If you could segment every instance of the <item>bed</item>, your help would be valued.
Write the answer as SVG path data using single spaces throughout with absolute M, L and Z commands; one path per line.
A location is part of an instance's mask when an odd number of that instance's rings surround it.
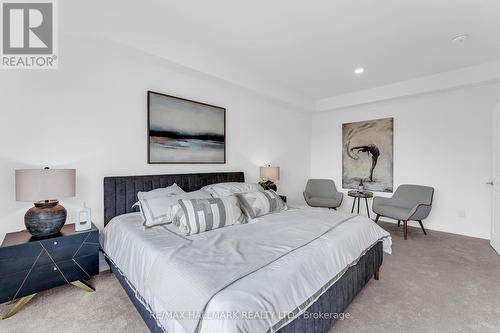
M 306 332 L 326 333 L 341 316 L 353 299 L 373 276 L 377 279 L 384 251 L 390 252 L 390 237 L 386 232 L 364 217 L 316 209 L 293 209 L 258 219 L 247 225 L 222 228 L 185 239 L 174 231 L 175 226 L 167 225 L 146 229 L 142 227 L 140 214 L 132 207 L 139 191 L 147 191 L 176 183 L 186 191 L 194 191 L 210 184 L 228 182 L 245 182 L 244 174 L 240 172 L 111 177 L 104 178 L 104 204 L 105 228 L 102 234 L 101 244 L 112 270 L 151 332 L 185 333 L 246 332 L 269 332 L 292 333 Z M 180 304 L 186 300 L 179 300 L 185 293 L 186 299 L 198 295 L 188 288 L 199 275 L 200 281 L 222 270 L 186 270 L 181 263 L 172 266 L 172 258 L 183 257 L 179 249 L 197 248 L 193 244 L 204 244 L 224 237 L 236 240 L 230 249 L 238 259 L 245 250 L 242 243 L 255 247 L 258 254 L 273 245 L 265 242 L 265 237 L 254 241 L 255 232 L 268 234 L 271 239 L 274 231 L 287 236 L 282 239 L 275 237 L 278 249 L 291 245 L 294 238 L 301 239 L 303 234 L 311 233 L 310 239 L 303 239 L 278 256 L 243 272 L 211 294 L 201 311 L 193 311 L 193 318 L 186 319 L 175 316 L 175 304 Z M 321 226 L 323 220 L 331 220 L 324 230 L 315 235 L 310 226 L 315 220 Z M 209 247 L 206 251 L 208 259 L 211 255 Z M 310 225 L 306 225 L 302 220 L 310 220 Z M 178 303 L 172 302 L 169 298 L 176 299 Z M 285 230 L 289 224 L 290 232 Z

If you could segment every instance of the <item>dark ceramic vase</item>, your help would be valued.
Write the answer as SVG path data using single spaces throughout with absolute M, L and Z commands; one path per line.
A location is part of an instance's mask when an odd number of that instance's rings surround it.
M 25 225 L 28 231 L 36 238 L 50 236 L 59 233 L 61 229 L 64 225 L 67 217 L 67 212 L 65 208 L 59 204 L 58 200 L 52 200 L 48 201 L 40 201 L 35 203 L 35 207 L 32 207 L 25 215 Z

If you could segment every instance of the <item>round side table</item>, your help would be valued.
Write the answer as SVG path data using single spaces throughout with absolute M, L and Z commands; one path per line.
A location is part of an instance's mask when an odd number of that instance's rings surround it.
M 353 213 L 356 205 L 356 200 L 357 202 L 357 214 L 359 214 L 360 208 L 360 202 L 361 198 L 365 198 L 365 203 L 368 216 L 368 218 L 370 218 L 370 214 L 368 206 L 368 198 L 372 198 L 373 196 L 373 192 L 367 191 L 365 191 L 361 192 L 353 190 L 355 191 L 350 191 L 348 192 L 348 196 L 353 197 L 354 201 L 352 206 L 351 213 Z

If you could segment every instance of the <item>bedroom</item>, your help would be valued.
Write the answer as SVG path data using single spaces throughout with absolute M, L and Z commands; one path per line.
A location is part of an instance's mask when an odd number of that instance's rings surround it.
M 75 332 L 151 332 L 144 319 L 150 312 L 139 311 L 128 293 L 100 253 L 99 273 L 87 283 L 95 291 L 86 293 L 73 285 L 61 267 L 53 266 L 48 255 L 45 267 L 65 282 L 34 289 L 29 293 L 20 289 L 34 262 L 19 256 L 15 249 L 44 242 L 63 244 L 65 233 L 8 246 L 9 237 L 26 229 L 25 215 L 36 200 L 59 199 L 67 212 L 64 228 L 70 228 L 90 210 L 90 217 L 101 239 L 90 243 L 105 250 L 104 238 L 110 218 L 131 211 L 138 192 L 177 183 L 185 192 L 234 178 L 252 184 L 271 177 L 277 186 L 276 194 L 286 197 L 287 211 L 270 214 L 268 218 L 310 210 L 325 214 L 326 220 L 352 216 L 378 232 L 390 232 L 393 254 L 384 253 L 377 281 L 365 272 L 366 284 L 341 310 L 306 313 L 335 317 L 315 329 L 307 325 L 317 319 L 311 317 L 298 332 L 455 332 L 459 331 L 496 332 L 500 324 L 500 259 L 497 253 L 500 229 L 495 211 L 495 161 L 497 130 L 495 118 L 500 110 L 500 83 L 499 4 L 494 1 L 381 1 L 376 6 L 370 1 L 263 2 L 199 1 L 73 1 L 41 1 L 53 7 L 35 7 L 27 31 L 52 49 L 38 58 L 52 60 L 21 69 L 23 63 L 2 61 L 0 76 L 2 121 L 0 125 L 1 150 L 0 225 L 0 290 L 2 295 L 1 316 L 7 316 L 18 303 L 17 313 L 0 322 L 0 332 Z M 391 198 L 400 185 L 409 184 L 433 187 L 432 209 L 423 222 L 427 236 L 415 220 L 398 227 L 397 220 L 382 216 L 376 227 L 375 198 L 360 198 L 355 208 L 348 192 L 358 190 L 358 178 L 344 183 L 345 170 L 359 161 L 364 188 L 378 198 Z M 345 127 L 389 118 L 392 131 L 376 131 L 368 139 L 381 136 L 388 140 L 374 168 L 375 181 L 383 172 L 392 189 L 373 188 L 369 178 L 373 153 L 353 151 L 359 160 L 346 156 Z M 31 198 L 36 186 L 16 180 L 16 170 L 32 170 L 37 175 L 68 169 L 73 196 Z M 9 47 L 16 46 L 14 35 L 24 1 L 4 1 L 2 26 L 2 58 L 27 60 L 38 51 L 9 52 Z M 123 177 L 169 175 L 163 183 L 141 179 L 142 187 L 126 193 L 119 210 L 106 216 L 105 203 L 117 190 L 105 193 L 104 178 Z M 342 197 L 338 210 L 309 207 L 303 193 L 310 178 L 333 180 Z M 312 297 L 317 286 L 291 288 L 285 285 L 302 276 L 290 273 L 280 280 L 298 299 L 301 291 Z M 151 155 L 151 145 L 169 141 L 170 151 L 189 150 L 186 154 Z M 267 329 L 278 329 L 278 320 L 214 320 L 212 324 L 271 323 Z M 162 112 L 163 104 L 182 103 L 189 111 L 173 115 Z M 238 229 L 238 225 L 200 233 L 199 238 Z M 165 229 L 165 225 L 137 230 L 145 234 Z M 74 259 L 74 253 L 64 248 L 60 254 L 64 260 Z M 39 33 L 43 22 L 50 22 L 51 34 Z M 290 312 L 305 300 L 294 300 L 292 308 L 283 307 L 277 311 Z M 320 277 L 329 281 L 348 266 Z M 293 315 L 282 331 L 301 322 Z M 301 236 L 322 226 L 310 230 L 297 223 Z M 267 165 L 279 167 L 279 180 L 273 168 L 260 170 Z M 350 148 L 373 143 L 353 141 Z M 180 174 L 192 174 L 188 180 L 177 181 Z M 23 263 L 21 270 L 9 265 L 13 262 Z M 301 249 L 302 242 L 284 245 Z M 159 109 L 164 121 L 153 117 Z M 225 174 L 210 179 L 209 173 Z M 304 273 L 305 282 L 315 278 Z M 33 37 L 22 46 L 37 42 Z M 6 48 L 7 34 L 12 41 Z M 168 126 L 175 120 L 175 131 Z

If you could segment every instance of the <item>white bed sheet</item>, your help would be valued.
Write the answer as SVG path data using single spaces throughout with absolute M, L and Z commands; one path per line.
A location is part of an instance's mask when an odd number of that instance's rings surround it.
M 279 321 L 278 315 L 295 309 L 340 274 L 350 265 L 356 263 L 357 259 L 379 240 L 383 239 L 385 252 L 391 252 L 391 240 L 389 234 L 366 217 L 356 216 L 313 242 L 307 246 L 293 252 L 229 286 L 214 297 L 207 307 L 206 312 L 215 316 L 220 315 L 232 317 L 224 320 L 204 320 L 201 329 L 201 333 L 239 332 L 267 332 L 272 325 Z M 175 226 L 170 225 L 144 229 L 140 213 L 132 213 L 117 217 L 110 222 L 101 235 L 101 243 L 107 255 L 123 273 L 147 306 L 151 309 L 163 328 L 169 333 L 184 333 L 185 331 L 175 319 L 170 318 L 164 307 L 148 284 L 148 276 L 160 255 L 185 244 L 186 240 L 174 232 Z M 250 315 L 261 314 L 268 317 L 260 319 L 242 318 Z M 252 221 L 252 223 L 265 222 L 266 216 Z M 322 210 L 324 214 L 344 214 L 326 210 Z M 167 267 L 164 274 L 168 274 Z

